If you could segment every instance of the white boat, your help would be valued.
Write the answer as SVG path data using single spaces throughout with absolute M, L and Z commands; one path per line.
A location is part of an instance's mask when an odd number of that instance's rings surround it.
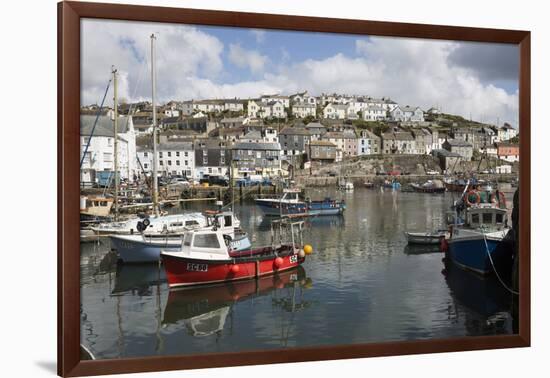
M 342 190 L 352 190 L 354 189 L 354 185 L 352 181 L 342 178 L 341 177 L 338 181 L 338 188 Z
M 151 262 L 158 262 L 160 258 L 160 254 L 161 250 L 173 251 L 181 249 L 183 232 L 177 233 L 166 233 L 123 235 L 110 235 L 112 249 L 116 250 L 120 259 L 124 262 L 140 263 Z M 188 227 L 184 227 L 184 231 L 188 231 L 192 229 L 200 229 L 204 227 L 217 227 L 227 240 L 231 249 L 237 251 L 245 250 L 250 248 L 251 244 L 247 234 L 239 228 L 240 223 L 233 213 L 228 211 L 224 212 L 223 211 L 207 213 L 204 217 L 207 223 L 193 225 Z
M 135 218 L 131 220 L 101 224 L 89 228 L 98 235 L 129 235 L 140 232 L 138 228 L 138 223 L 142 223 L 146 227 L 142 233 L 146 235 L 156 235 L 182 233 L 186 228 L 193 227 L 202 227 L 206 226 L 206 218 L 202 213 L 196 212 L 192 213 L 175 214 L 171 215 L 155 216 L 143 219 Z
M 441 238 L 445 236 L 445 232 L 405 232 L 407 239 L 408 244 L 425 245 L 435 245 L 440 244 Z

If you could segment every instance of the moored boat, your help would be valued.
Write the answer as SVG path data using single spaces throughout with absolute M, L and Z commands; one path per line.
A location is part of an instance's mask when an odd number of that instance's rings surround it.
M 324 199 L 317 201 L 312 201 L 310 200 L 306 201 L 308 214 L 313 215 L 338 215 L 343 213 L 346 208 L 345 201 L 335 200 L 328 197 Z
M 282 196 L 279 198 L 258 198 L 254 200 L 256 204 L 262 211 L 266 215 L 273 215 L 277 216 L 282 215 L 306 215 L 308 214 L 306 202 L 299 198 L 300 190 L 298 189 L 285 189 Z
M 277 224 L 279 239 L 276 245 L 275 241 L 277 232 L 273 231 L 273 245 L 255 248 L 244 251 L 235 251 L 228 245 L 227 240 L 219 229 L 214 228 L 216 227 L 190 230 L 184 234 L 181 249 L 177 251 L 161 251 L 161 256 L 166 272 L 167 279 L 170 287 L 178 287 L 219 283 L 231 281 L 257 278 L 295 268 L 304 262 L 306 254 L 311 252 L 311 246 L 302 244 L 302 232 L 303 222 L 291 222 L 288 218 L 271 222 L 273 226 Z M 288 227 L 291 239 L 287 242 L 282 242 L 283 229 Z
M 441 238 L 445 237 L 445 232 L 405 232 L 408 244 L 423 245 L 435 245 L 440 244 Z
M 129 235 L 140 232 L 147 235 L 154 234 L 166 234 L 182 232 L 189 227 L 202 227 L 206 226 L 206 219 L 204 215 L 198 212 L 190 213 L 153 216 L 144 218 L 134 218 L 129 220 L 117 222 L 105 223 L 90 227 L 97 235 Z M 145 228 L 142 232 L 138 229 L 138 225 L 140 221 Z
M 136 263 L 159 262 L 161 250 L 172 251 L 178 251 L 181 247 L 184 232 L 177 233 L 145 234 L 123 235 L 110 235 L 112 249 L 116 250 L 120 259 L 124 262 Z M 210 227 L 217 227 L 224 237 L 228 242 L 231 249 L 237 251 L 248 250 L 251 246 L 248 234 L 239 228 L 240 223 L 231 211 L 219 212 L 208 212 L 205 214 L 206 224 L 195 224 L 186 228 L 186 230 L 193 228 Z
M 502 242 L 509 231 L 507 213 L 504 196 L 500 191 L 493 192 L 472 190 L 464 195 L 464 224 L 460 226 L 450 225 L 450 237 L 446 239 L 447 247 L 447 254 L 451 261 L 462 268 L 484 275 L 489 274 L 498 269 L 498 266 L 511 266 L 513 255 L 511 248 L 505 248 Z M 482 202 L 482 198 L 487 198 L 487 202 Z
M 331 199 L 327 197 L 322 200 L 304 200 L 300 199 L 301 189 L 285 189 L 281 198 L 259 198 L 254 201 L 258 205 L 265 215 L 276 216 L 287 216 L 285 215 L 302 216 L 331 215 L 342 214 L 346 208 L 345 201 Z
M 444 193 L 446 190 L 446 188 L 440 180 L 429 180 L 422 185 L 414 183 L 411 183 L 410 186 L 413 190 L 413 191 L 421 193 Z

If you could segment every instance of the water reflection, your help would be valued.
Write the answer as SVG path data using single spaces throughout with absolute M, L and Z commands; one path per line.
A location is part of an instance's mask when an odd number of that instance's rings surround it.
M 482 277 L 474 273 L 465 270 L 450 264 L 444 270 L 445 280 L 451 292 L 454 306 L 452 313 L 456 318 L 461 320 L 465 327 L 467 335 L 473 336 L 483 334 L 499 334 L 509 332 L 512 320 L 509 312 L 511 307 L 512 296 L 503 287 L 498 281 L 496 277 L 491 276 L 487 277 Z
M 164 332 L 170 333 L 179 331 L 184 326 L 188 334 L 197 337 L 209 336 L 215 334 L 219 336 L 223 330 L 228 316 L 232 319 L 233 314 L 231 310 L 237 303 L 249 301 L 255 298 L 267 295 L 277 290 L 290 289 L 289 295 L 279 294 L 272 297 L 273 306 L 281 308 L 292 313 L 309 307 L 311 303 L 303 299 L 302 288 L 311 287 L 311 279 L 306 278 L 305 271 L 301 266 L 294 270 L 254 280 L 241 281 L 209 287 L 190 288 L 177 290 L 170 290 L 162 321 Z

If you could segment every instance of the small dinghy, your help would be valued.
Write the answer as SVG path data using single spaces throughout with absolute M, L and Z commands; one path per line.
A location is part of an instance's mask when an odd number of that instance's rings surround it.
M 435 245 L 440 243 L 441 238 L 445 237 L 445 232 L 441 231 L 442 232 L 404 232 L 407 238 L 408 244 L 421 245 Z

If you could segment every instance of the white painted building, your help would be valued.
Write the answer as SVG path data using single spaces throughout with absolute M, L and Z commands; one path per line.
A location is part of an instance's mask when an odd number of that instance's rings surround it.
M 316 117 L 316 105 L 305 102 L 297 102 L 299 103 L 294 103 L 292 106 L 292 115 L 297 118 L 304 118 L 308 116 Z
M 335 104 L 329 103 L 323 110 L 323 118 L 332 119 L 347 119 L 348 117 L 348 112 L 350 108 L 348 105 L 340 104 Z
M 157 145 L 157 153 L 158 171 L 159 175 L 167 176 L 182 175 L 188 177 L 193 177 L 195 172 L 195 158 L 192 142 L 166 142 Z M 152 147 L 138 147 L 137 155 L 144 171 L 149 174 L 153 171 L 153 154 Z
M 386 120 L 386 111 L 382 106 L 374 105 L 370 105 L 361 109 L 362 116 L 363 120 L 370 121 Z
M 96 173 L 100 171 L 113 171 L 115 163 L 114 150 L 114 120 L 109 116 L 99 116 L 94 130 L 94 124 L 96 119 L 96 115 L 80 115 L 80 148 L 81 146 L 80 158 L 82 161 L 80 182 L 96 182 Z M 138 169 L 136 157 L 136 133 L 134 129 L 131 116 L 120 116 L 118 119 L 118 146 L 117 150 L 118 160 L 118 169 L 122 179 L 132 179 L 138 173 Z M 88 148 L 84 157 L 85 149 L 88 144 Z
M 402 106 L 396 106 L 390 113 L 391 119 L 395 121 L 418 122 L 424 122 L 424 112 L 418 107 L 414 108 L 409 106 L 400 107 Z

